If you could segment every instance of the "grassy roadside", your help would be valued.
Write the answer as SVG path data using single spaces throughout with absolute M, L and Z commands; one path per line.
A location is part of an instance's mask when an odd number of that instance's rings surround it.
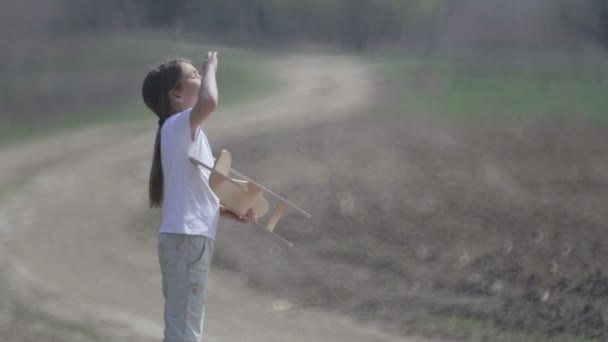
M 113 123 L 134 124 L 152 119 L 152 115 L 143 104 L 140 93 L 141 82 L 149 69 L 165 60 L 180 57 L 191 59 L 195 65 L 200 64 L 204 52 L 210 49 L 220 50 L 220 68 L 217 76 L 221 99 L 220 110 L 265 96 L 277 90 L 280 86 L 271 73 L 272 61 L 265 53 L 235 48 L 157 39 L 113 36 L 101 36 L 96 38 L 86 37 L 64 38 L 40 48 L 38 54 L 28 52 L 25 57 L 2 61 L 0 84 L 0 91 L 3 95 L 4 105 L 0 112 L 0 145 L 15 143 L 35 137 L 40 137 L 66 130 L 94 125 Z
M 409 57 L 378 57 L 371 60 L 381 74 L 391 82 L 393 103 L 390 112 L 397 115 L 405 113 L 430 114 L 454 118 L 485 119 L 516 119 L 546 117 L 559 118 L 606 119 L 608 114 L 608 99 L 605 95 L 608 91 L 608 70 L 605 63 L 600 65 L 528 64 L 515 64 L 484 62 L 453 62 L 426 60 Z
M 566 334 L 549 334 L 541 332 L 536 332 L 518 331 L 514 329 L 505 329 L 488 320 L 484 320 L 454 316 L 447 318 L 443 316 L 433 316 L 427 320 L 418 324 L 415 329 L 422 332 L 424 334 L 449 336 L 460 341 L 466 341 L 523 342 L 597 342 L 600 340 Z

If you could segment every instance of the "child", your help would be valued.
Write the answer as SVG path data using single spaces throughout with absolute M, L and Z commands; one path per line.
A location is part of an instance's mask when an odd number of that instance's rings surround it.
M 218 65 L 217 52 L 209 52 L 201 70 L 202 76 L 189 61 L 182 59 L 173 60 L 156 67 L 147 74 L 142 87 L 143 100 L 148 108 L 159 118 L 149 184 L 150 207 L 162 207 L 162 221 L 158 241 L 158 250 L 162 279 L 163 296 L 165 300 L 164 317 L 165 324 L 164 342 L 201 341 L 205 308 L 206 283 L 213 252 L 213 244 L 220 215 L 241 222 L 247 221 L 226 210 L 222 210 L 218 199 L 209 186 L 209 171 L 193 165 L 189 160 L 188 153 L 191 144 L 196 144 L 196 151 L 200 151 L 199 159 L 209 165 L 214 165 L 212 152 L 206 136 L 200 126 L 218 106 L 218 93 L 215 75 Z M 248 216 L 253 217 L 253 213 L 249 211 Z

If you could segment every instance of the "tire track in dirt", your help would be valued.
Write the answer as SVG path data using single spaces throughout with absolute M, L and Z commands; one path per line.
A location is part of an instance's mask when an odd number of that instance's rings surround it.
M 114 340 L 159 340 L 162 327 L 162 300 L 156 250 L 156 227 L 133 227 L 138 217 L 159 215 L 147 209 L 147 179 L 155 126 L 105 127 L 93 128 L 0 151 L 0 189 L 18 180 L 28 179 L 1 200 L 0 219 L 4 250 L 8 252 L 13 283 L 24 300 L 59 317 L 90 325 Z M 289 126 L 304 126 L 347 115 L 366 105 L 373 94 L 373 83 L 369 70 L 349 58 L 317 55 L 297 55 L 276 60 L 276 71 L 285 85 L 279 94 L 258 102 L 227 111 L 220 110 L 208 121 L 206 130 L 212 143 L 217 138 L 228 139 L 269 132 Z M 346 318 L 316 310 L 291 308 L 288 303 L 250 289 L 236 275 L 214 269 L 210 278 L 205 338 L 210 341 L 415 341 L 415 339 L 393 336 L 373 327 L 361 327 Z

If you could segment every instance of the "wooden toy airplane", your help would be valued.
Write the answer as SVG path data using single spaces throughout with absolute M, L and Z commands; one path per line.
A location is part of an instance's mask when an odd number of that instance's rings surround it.
M 266 194 L 275 198 L 278 203 L 266 225 L 261 224 L 255 220 L 254 223 L 292 248 L 292 243 L 286 240 L 274 232 L 275 227 L 289 206 L 308 219 L 311 215 L 263 186 L 237 171 L 231 168 L 232 159 L 230 154 L 227 150 L 222 150 L 213 167 L 205 164 L 190 153 L 189 158 L 195 165 L 199 165 L 211 171 L 209 179 L 211 188 L 220 200 L 220 203 L 227 209 L 243 218 L 247 218 L 247 212 L 252 208 L 258 217 L 264 216 L 270 209 L 269 203 L 264 196 Z

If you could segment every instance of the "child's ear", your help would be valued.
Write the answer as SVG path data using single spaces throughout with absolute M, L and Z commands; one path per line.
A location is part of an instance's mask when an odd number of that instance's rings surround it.
M 178 102 L 182 102 L 183 99 L 181 93 L 176 89 L 171 89 L 169 92 L 169 98 L 173 101 Z

